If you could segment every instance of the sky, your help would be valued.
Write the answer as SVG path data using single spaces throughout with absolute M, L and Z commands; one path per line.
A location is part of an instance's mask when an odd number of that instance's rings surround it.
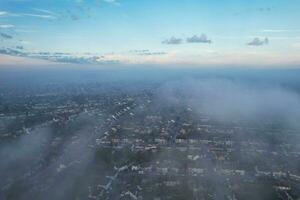
M 175 66 L 227 66 L 282 67 L 300 67 L 300 0 L 222 0 L 162 0 L 156 1 L 148 0 L 10 0 L 0 0 L 0 65 L 33 65 L 62 64 L 91 65 L 162 65 L 170 67 Z

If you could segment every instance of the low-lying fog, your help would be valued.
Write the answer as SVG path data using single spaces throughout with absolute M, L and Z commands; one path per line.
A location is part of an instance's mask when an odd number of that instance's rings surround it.
M 296 70 L 188 70 L 162 70 L 156 69 L 138 70 L 134 69 L 89 71 L 47 70 L 10 70 L 6 69 L 0 72 L 0 115 L 4 118 L 5 105 L 9 104 L 12 100 L 21 103 L 22 99 L 31 95 L 54 94 L 62 95 L 95 94 L 102 94 L 109 95 L 111 91 L 115 93 L 125 93 L 129 94 L 150 91 L 153 96 L 153 101 L 158 109 L 168 106 L 184 106 L 189 108 L 199 117 L 204 113 L 218 121 L 229 123 L 259 124 L 260 121 L 268 121 L 275 128 L 283 128 L 295 131 L 300 131 L 300 71 Z M 0 145 L 0 191 L 8 193 L 10 187 L 14 184 L 22 195 L 11 196 L 11 199 L 27 199 L 34 198 L 35 191 L 46 190 L 49 186 L 52 193 L 44 196 L 39 192 L 38 197 L 42 199 L 62 199 L 66 197 L 64 192 L 69 191 L 77 187 L 87 187 L 83 184 L 91 179 L 89 172 L 95 150 L 89 147 L 94 125 L 103 126 L 102 117 L 96 119 L 87 113 L 81 113 L 66 126 L 71 126 L 75 123 L 83 124 L 79 128 L 75 128 L 70 135 L 63 138 L 49 125 L 43 126 L 37 125 L 33 127 L 26 133 L 9 142 L 1 141 Z M 29 180 L 28 187 L 20 188 L 14 180 L 25 181 L 27 176 Z M 66 168 L 70 168 L 72 165 L 77 166 L 74 170 L 61 174 Z M 58 143 L 54 154 L 61 154 L 53 156 L 52 147 L 54 142 Z M 30 174 L 31 169 L 41 170 L 35 174 Z M 0 125 L 5 128 L 7 124 L 3 121 Z M 290 141 L 295 145 L 300 141 Z M 43 182 L 37 186 L 34 182 Z M 161 155 L 156 160 L 165 158 Z M 0 199 L 5 197 L 0 194 Z

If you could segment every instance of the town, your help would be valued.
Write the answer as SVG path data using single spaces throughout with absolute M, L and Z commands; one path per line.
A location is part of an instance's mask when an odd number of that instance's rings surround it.
M 112 89 L 108 92 L 104 91 L 94 94 L 33 94 L 3 98 L 0 107 L 0 150 L 1 162 L 0 199 L 87 199 L 91 200 L 114 199 L 153 199 L 157 200 L 170 199 L 226 199 L 230 200 L 247 199 L 298 199 L 300 195 L 300 158 L 299 133 L 295 130 L 277 126 L 268 119 L 253 123 L 244 122 L 240 118 L 234 121 L 218 120 L 204 112 L 198 112 L 195 107 L 184 103 L 163 102 L 155 93 L 154 89 L 139 90 L 127 92 Z

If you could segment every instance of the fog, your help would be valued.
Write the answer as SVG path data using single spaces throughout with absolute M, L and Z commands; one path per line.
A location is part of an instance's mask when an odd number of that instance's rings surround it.
M 94 156 L 95 150 L 89 146 L 94 144 L 95 137 L 94 128 L 95 124 L 100 127 L 103 125 L 102 119 L 93 117 L 91 113 L 82 113 L 74 118 L 69 120 L 63 125 L 44 124 L 27 130 L 25 134 L 11 141 L 5 142 L 5 140 L 1 140 L 0 155 L 1 162 L 0 169 L 0 174 L 1 178 L 0 185 L 2 191 L 0 197 L 5 198 L 2 195 L 13 193 L 9 197 L 13 199 L 60 199 L 71 198 L 75 188 L 82 182 L 90 179 L 90 175 L 87 175 L 88 166 L 94 161 Z M 98 132 L 97 137 L 101 136 L 102 132 Z M 47 194 L 43 191 L 48 191 Z
M 266 120 L 275 120 L 290 128 L 300 128 L 299 125 L 298 120 L 300 116 L 300 97 L 299 92 L 279 85 L 277 82 L 265 84 L 243 82 L 240 80 L 235 81 L 228 79 L 216 79 L 215 78 L 202 80 L 192 79 L 185 79 L 185 80 L 169 82 L 162 86 L 157 91 L 158 101 L 174 104 L 183 104 L 190 107 L 200 114 L 203 113 L 207 114 L 217 120 L 227 121 L 244 120 L 250 122 L 254 121 L 258 122 L 263 119 Z
M 118 71 L 107 70 L 91 71 L 58 71 L 54 70 L 36 71 L 2 71 L 0 82 L 5 83 L 0 86 L 1 118 L 4 122 L 0 124 L 0 178 L 0 198 L 14 199 L 118 199 L 120 194 L 131 194 L 121 190 L 124 184 L 130 189 L 135 189 L 137 196 L 145 190 L 125 184 L 126 178 L 113 182 L 125 170 L 129 181 L 132 172 L 128 166 L 134 165 L 139 168 L 153 166 L 184 169 L 190 166 L 203 169 L 209 176 L 176 176 L 187 172 L 176 172 L 175 176 L 154 176 L 150 174 L 143 175 L 149 182 L 155 184 L 167 180 L 178 180 L 184 185 L 181 189 L 193 193 L 194 186 L 215 196 L 210 197 L 205 195 L 201 198 L 223 199 L 232 194 L 234 184 L 243 183 L 244 179 L 238 178 L 230 180 L 218 171 L 228 168 L 247 171 L 244 177 L 254 182 L 261 180 L 252 174 L 259 170 L 265 170 L 289 172 L 296 174 L 299 172 L 299 159 L 286 161 L 285 156 L 291 151 L 298 152 L 300 139 L 300 102 L 299 71 L 295 70 L 246 71 L 240 70 L 174 70 L 168 71 L 156 69 L 126 69 Z M 198 125 L 208 125 L 229 133 L 227 138 L 223 138 L 222 133 L 201 133 L 205 137 L 212 137 L 219 142 L 223 139 L 237 145 L 239 149 L 228 157 L 235 162 L 216 161 L 210 144 L 201 144 L 201 150 L 195 151 L 187 145 L 187 151 L 176 150 L 174 140 L 180 136 L 183 123 L 191 123 L 196 129 Z M 171 150 L 160 149 L 149 154 L 144 150 L 136 152 L 132 150 L 136 147 L 131 144 L 114 147 L 113 143 L 107 146 L 98 142 L 110 137 L 126 137 L 123 132 L 118 136 L 116 127 L 129 126 L 132 124 L 136 125 L 129 134 L 140 129 L 154 136 L 159 126 L 170 133 L 166 136 L 158 136 L 158 138 L 166 138 L 170 145 Z M 250 196 L 255 199 L 264 199 L 266 191 L 260 190 Z M 247 153 L 252 144 L 265 150 L 261 153 Z M 152 124 L 146 117 L 163 115 L 158 124 Z M 181 190 L 165 190 L 160 188 L 161 195 L 168 195 L 169 191 L 179 194 Z M 118 119 L 116 114 L 125 109 L 130 115 L 122 114 Z M 188 185 L 190 180 L 197 181 L 199 185 Z M 143 162 L 134 158 L 144 154 Z M 133 103 L 123 104 L 127 98 L 132 99 Z M 202 197 L 187 196 L 186 199 L 198 199 Z M 25 120 L 36 115 L 30 122 Z M 279 154 L 278 158 L 268 153 Z M 11 133 L 12 137 L 7 139 L 6 135 Z M 68 112 L 60 114 L 66 108 Z M 246 141 L 251 144 L 243 146 Z M 127 106 L 132 106 L 130 112 Z M 288 144 L 286 149 L 282 144 Z M 137 134 L 133 137 L 141 137 Z M 122 166 L 128 167 L 122 170 Z

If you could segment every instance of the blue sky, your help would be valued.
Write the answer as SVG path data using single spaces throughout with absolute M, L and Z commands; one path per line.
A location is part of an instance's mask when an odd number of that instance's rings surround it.
M 282 67 L 290 65 L 296 66 L 300 65 L 300 0 L 254 0 L 250 1 L 234 0 L 162 0 L 158 1 L 148 0 L 8 0 L 0 0 L 0 63 L 5 64 L 61 63 L 80 64 L 153 64 L 170 66 L 179 65 L 208 66 L 212 65 L 261 66 L 277 66 Z

